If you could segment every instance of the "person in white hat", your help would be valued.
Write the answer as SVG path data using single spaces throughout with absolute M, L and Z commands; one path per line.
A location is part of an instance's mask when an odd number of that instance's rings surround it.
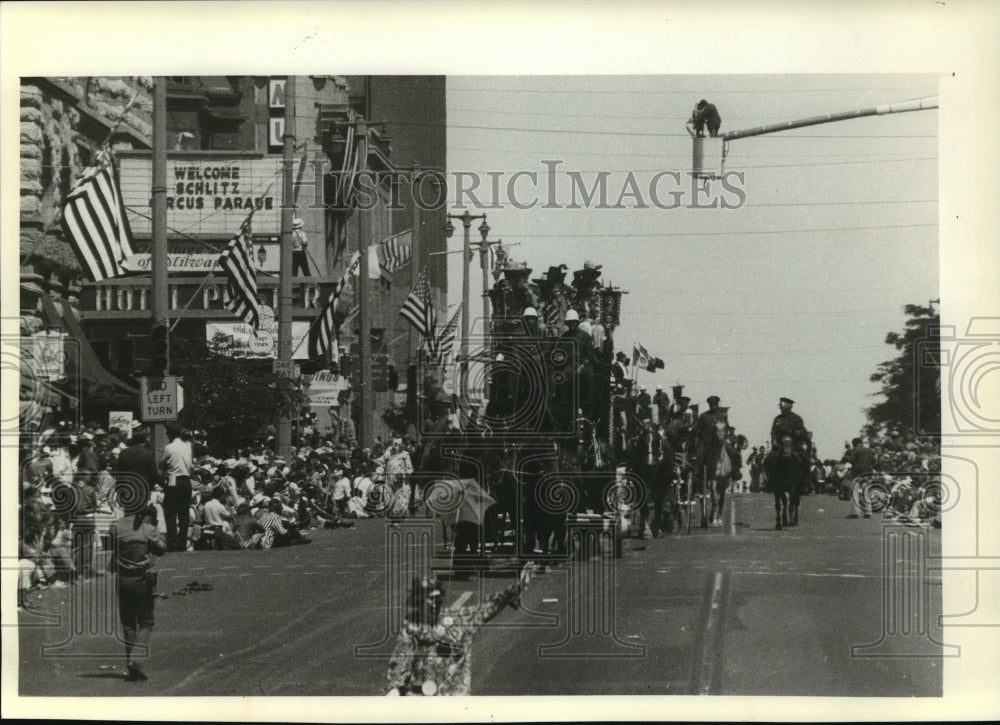
M 533 307 L 529 306 L 524 309 L 522 316 L 525 329 L 529 337 L 537 337 L 541 335 L 541 330 L 539 326 L 539 318 L 537 310 Z
M 299 218 L 294 218 L 292 228 L 292 237 L 293 251 L 292 255 L 293 271 L 293 276 L 298 276 L 301 268 L 301 276 L 309 276 L 308 255 L 307 251 L 308 243 L 306 234 L 304 231 L 304 224 L 303 220 Z

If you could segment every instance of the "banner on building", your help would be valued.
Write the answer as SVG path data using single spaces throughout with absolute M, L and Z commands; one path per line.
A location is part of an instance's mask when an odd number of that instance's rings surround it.
M 237 358 L 254 359 L 273 359 L 278 357 L 278 338 L 277 323 L 272 319 L 270 325 L 255 331 L 251 325 L 240 322 L 206 322 L 206 340 L 212 348 L 218 352 Z M 308 347 L 305 342 L 309 327 L 309 321 L 293 321 L 292 326 L 292 357 L 297 360 L 308 359 Z
M 312 375 L 309 383 L 307 395 L 311 406 L 320 407 L 339 407 L 342 392 L 350 391 L 351 387 L 347 378 L 342 375 L 334 376 L 331 372 L 324 370 Z

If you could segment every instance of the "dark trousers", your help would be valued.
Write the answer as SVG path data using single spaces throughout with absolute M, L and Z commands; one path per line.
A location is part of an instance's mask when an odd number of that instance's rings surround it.
M 93 561 L 94 557 L 95 531 L 95 525 L 93 520 L 85 517 L 81 517 L 72 521 L 72 558 L 77 576 L 89 576 L 94 573 Z
M 301 270 L 301 276 L 309 276 L 309 271 L 308 260 L 306 251 L 292 251 L 293 276 L 299 276 L 299 270 Z
M 140 647 L 140 651 L 136 653 L 139 657 L 147 657 L 150 634 L 154 624 L 154 607 L 153 588 L 143 577 L 119 576 L 118 580 L 119 588 L 118 594 L 119 616 L 122 626 L 127 658 L 131 659 L 133 648 Z
M 181 551 L 186 550 L 190 515 L 190 508 L 192 493 L 190 478 L 186 476 L 178 476 L 174 486 L 167 486 L 165 490 L 163 505 L 168 546 Z

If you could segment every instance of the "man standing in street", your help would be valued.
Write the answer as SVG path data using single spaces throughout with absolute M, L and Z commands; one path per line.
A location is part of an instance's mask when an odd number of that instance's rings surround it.
M 187 547 L 187 539 L 191 498 L 192 493 L 191 478 L 193 459 L 190 443 L 183 438 L 181 428 L 175 424 L 167 424 L 167 434 L 171 442 L 165 447 L 159 463 L 165 478 L 165 487 L 163 507 L 166 520 L 167 551 L 185 551 Z
M 851 491 L 852 513 L 846 518 L 857 519 L 862 514 L 866 519 L 871 517 L 871 509 L 867 484 L 869 476 L 874 469 L 875 455 L 873 450 L 864 445 L 861 437 L 857 437 L 852 440 L 852 448 L 845 452 L 842 461 L 851 465 Z
M 144 427 L 134 429 L 132 434 L 131 445 L 119 454 L 115 470 L 118 489 L 131 489 L 131 493 L 137 497 L 133 499 L 143 506 L 147 504 L 154 486 L 160 482 L 160 476 L 153 452 L 145 445 L 148 437 L 148 429 Z
M 148 676 L 133 658 L 133 653 L 137 645 L 141 648 L 138 656 L 148 655 L 149 640 L 154 623 L 154 591 L 156 583 L 156 571 L 153 564 L 153 556 L 162 556 L 165 552 L 165 543 L 157 528 L 157 512 L 153 505 L 145 505 L 135 516 L 130 530 L 115 532 L 113 568 L 118 577 L 118 593 L 119 617 L 123 628 L 126 662 L 125 678 L 131 681 L 144 681 Z

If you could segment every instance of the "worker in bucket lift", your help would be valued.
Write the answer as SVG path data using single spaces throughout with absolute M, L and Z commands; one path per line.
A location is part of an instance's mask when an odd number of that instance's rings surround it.
M 708 102 L 704 99 L 701 99 L 693 110 L 692 115 L 686 125 L 688 132 L 697 137 L 704 137 L 704 131 L 707 125 L 708 133 L 713 138 L 717 136 L 721 125 L 721 118 L 715 105 Z M 691 129 L 693 125 L 694 133 Z

